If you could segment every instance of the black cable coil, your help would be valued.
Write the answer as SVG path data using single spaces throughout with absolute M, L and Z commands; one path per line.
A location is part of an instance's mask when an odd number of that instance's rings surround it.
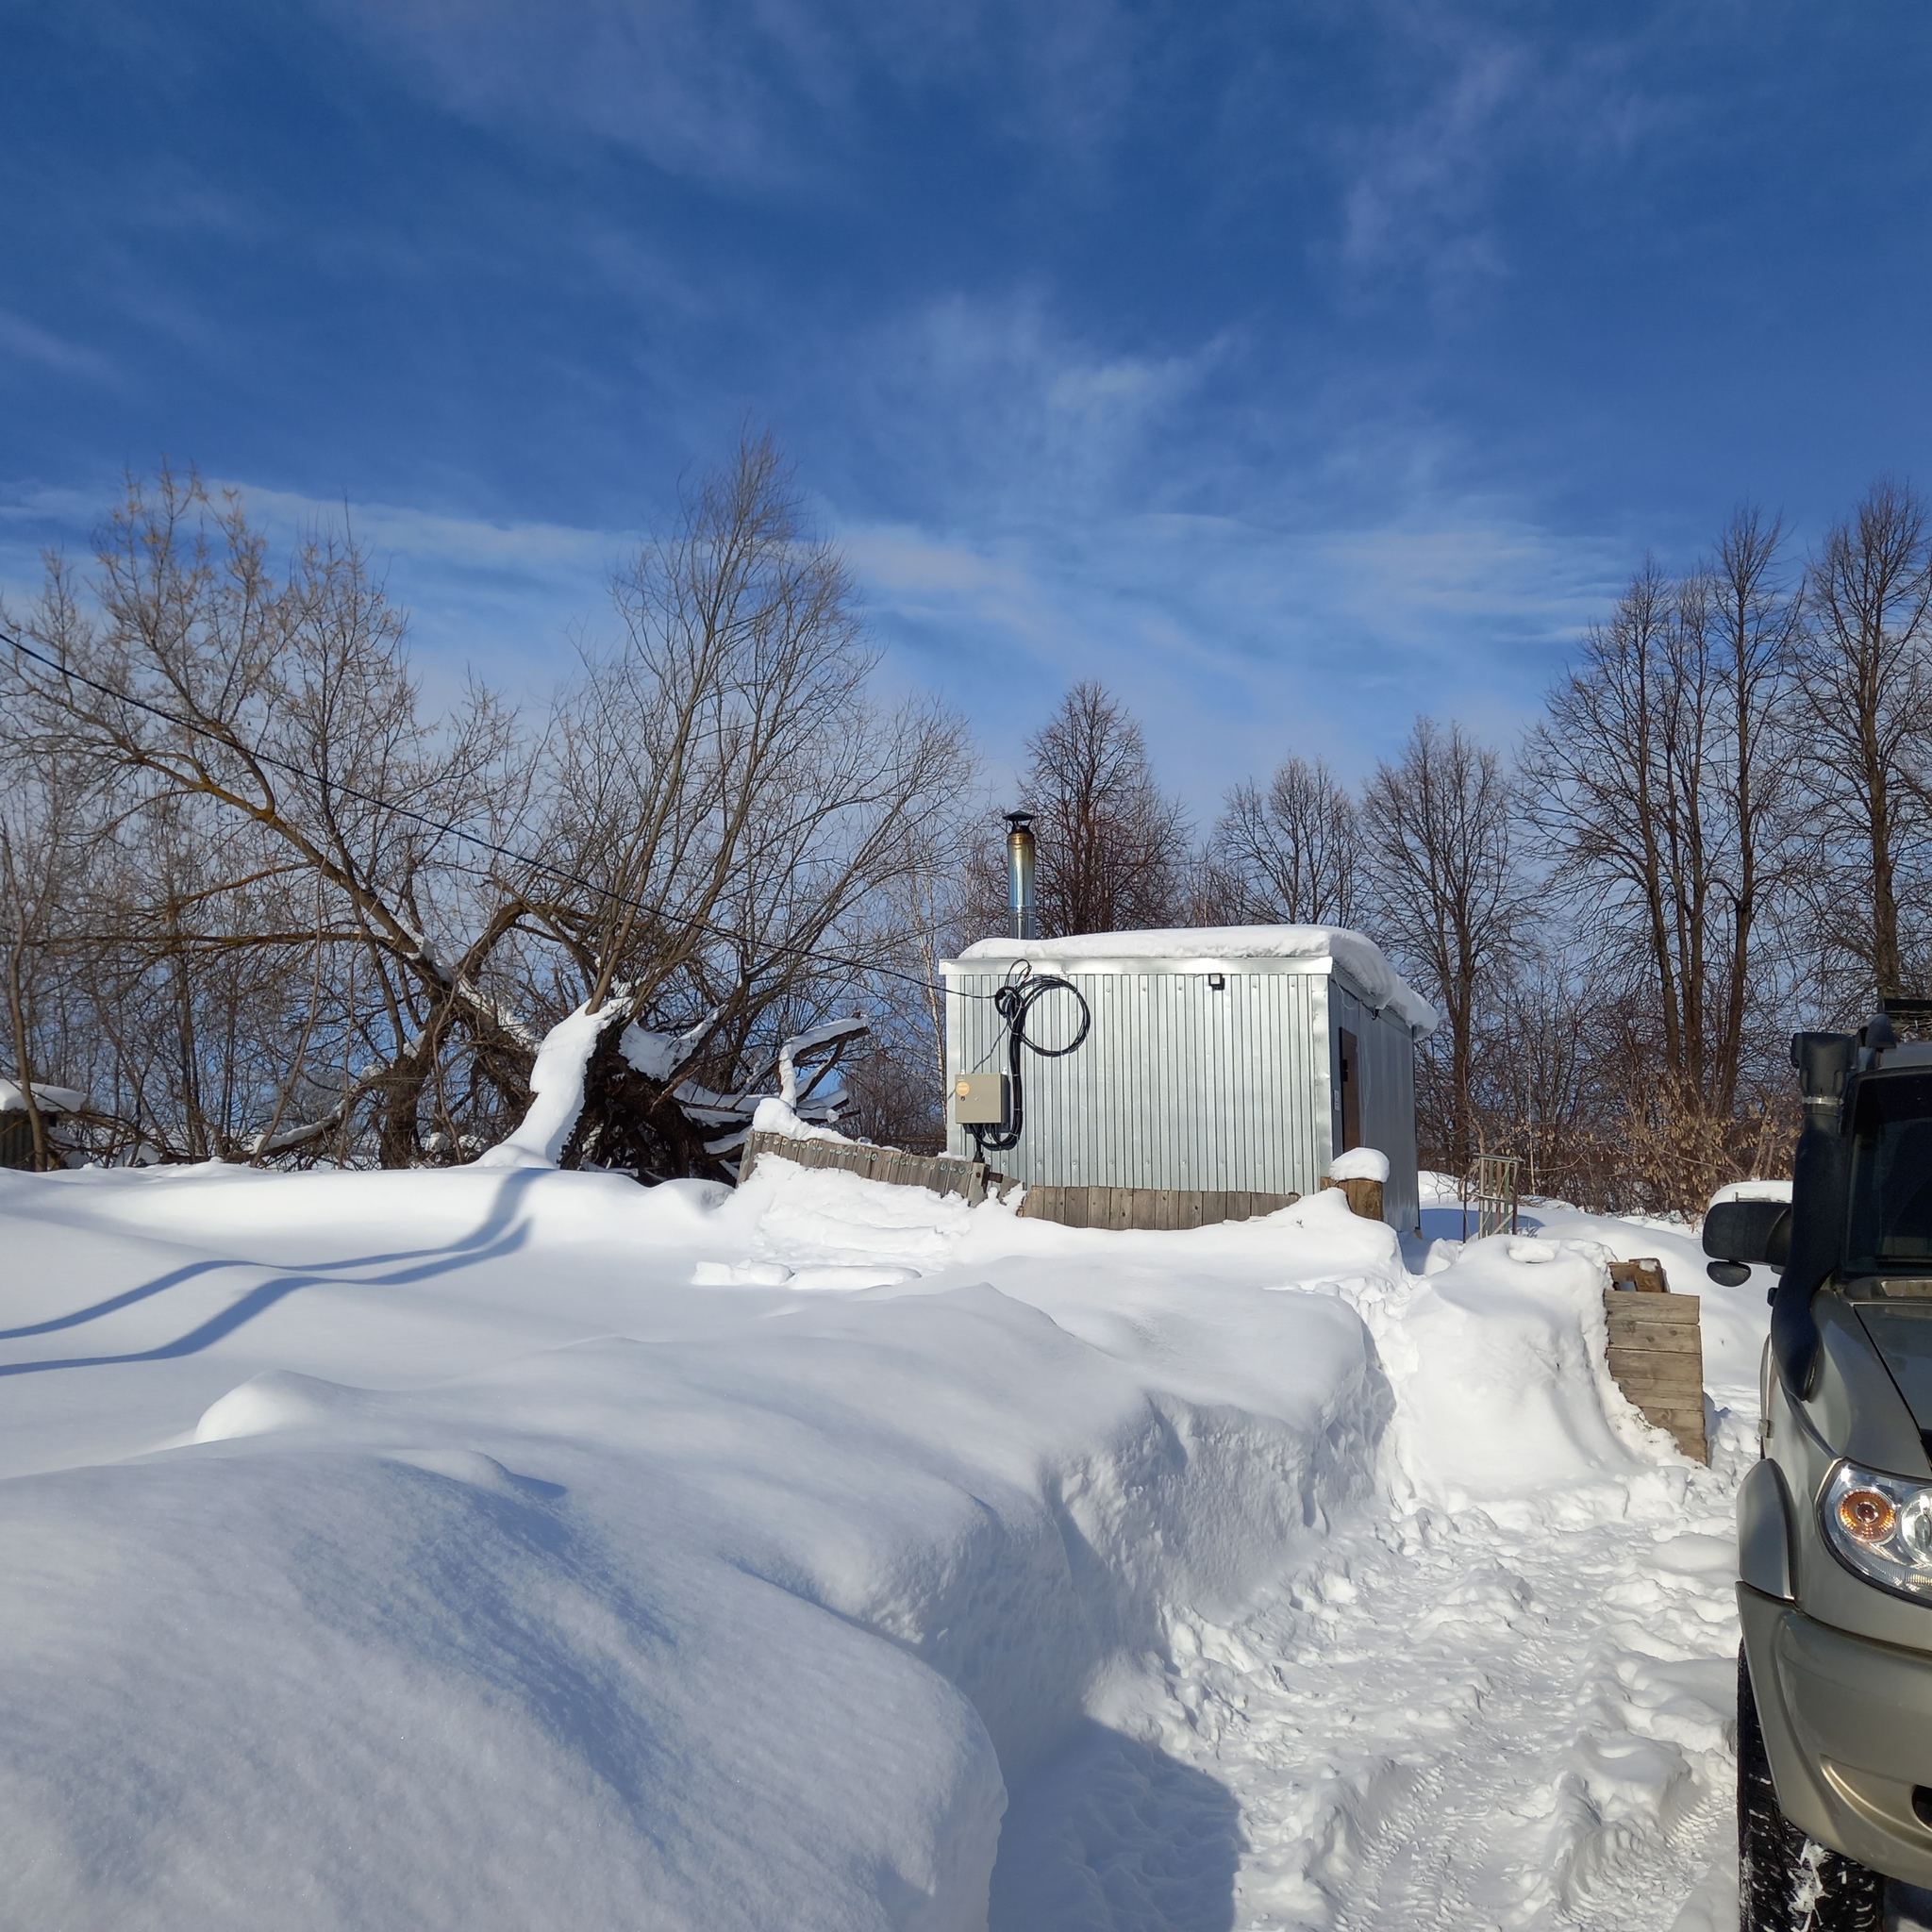
M 1091 1008 L 1077 987 L 1062 976 L 1029 977 L 999 987 L 992 995 L 994 1007 L 1008 1028 L 1011 1106 L 1008 1125 L 994 1130 L 976 1124 L 969 1128 L 974 1141 L 975 1158 L 983 1158 L 987 1151 L 1003 1152 L 1018 1144 L 1024 1124 L 1023 1046 L 1041 1058 L 1059 1058 L 1071 1053 L 1084 1042 L 1091 1024 Z M 1056 989 L 1070 991 L 1080 1007 L 1079 1028 L 1073 1039 L 1058 1048 L 1045 1046 L 1026 1037 L 1026 1023 L 1031 1010 L 1042 996 Z

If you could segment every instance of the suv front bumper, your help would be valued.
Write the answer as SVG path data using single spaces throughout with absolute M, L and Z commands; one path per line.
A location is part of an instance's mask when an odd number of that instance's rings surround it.
M 1738 1598 L 1750 1673 L 1780 1808 L 1812 1838 L 1866 1866 L 1916 1886 L 1932 1888 L 1932 1827 L 1919 1821 L 1912 1805 L 1914 1788 L 1932 1788 L 1932 1657 L 1846 1634 L 1808 1618 L 1792 1606 L 1739 1584 Z

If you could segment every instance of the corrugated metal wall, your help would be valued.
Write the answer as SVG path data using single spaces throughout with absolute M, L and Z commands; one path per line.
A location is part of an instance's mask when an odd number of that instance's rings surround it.
M 1058 1060 L 1024 1055 L 1024 1129 L 1017 1148 L 990 1158 L 1003 1172 L 1041 1184 L 1311 1192 L 1332 1154 L 1328 978 L 1319 974 L 1226 972 L 1224 991 L 1211 990 L 1205 972 L 1116 971 L 1065 974 L 1085 993 L 1092 1012 L 1092 1032 L 1077 1053 Z M 1002 1024 L 988 997 L 1006 976 L 1002 964 L 988 973 L 958 968 L 948 973 L 948 1072 L 996 1071 L 1007 1067 Z M 1036 1008 L 1031 1028 L 1051 1045 L 1071 1036 L 1073 1001 L 1050 994 Z M 949 1146 L 970 1153 L 970 1138 L 954 1126 Z
M 1067 1058 L 1024 1056 L 1025 1125 L 1016 1148 L 988 1157 L 999 1170 L 1032 1184 L 1314 1192 L 1339 1142 L 1335 1027 L 1347 1024 L 1361 1042 L 1363 1140 L 1390 1156 L 1389 1220 L 1413 1228 L 1417 1206 L 1412 1043 L 1406 1026 L 1390 1015 L 1375 1018 L 1341 980 L 1322 972 L 1229 970 L 1223 991 L 1211 989 L 1206 971 L 1122 970 L 1066 973 L 1091 1004 L 1093 1024 L 1087 1042 Z M 1007 977 L 1005 961 L 947 968 L 947 1073 L 1006 1071 L 1004 1029 L 989 997 Z M 1029 1029 L 1050 1045 L 1070 1038 L 1077 1017 L 1070 998 L 1049 994 L 1035 1009 Z M 949 1150 L 970 1155 L 971 1137 L 951 1125 Z
M 1387 1155 L 1391 1170 L 1385 1190 L 1385 1216 L 1392 1225 L 1412 1230 L 1420 1226 L 1415 1121 L 1413 1041 L 1407 1025 L 1386 1011 L 1376 1016 L 1339 978 L 1331 981 L 1331 1024 L 1356 1032 L 1362 1060 L 1361 1142 Z

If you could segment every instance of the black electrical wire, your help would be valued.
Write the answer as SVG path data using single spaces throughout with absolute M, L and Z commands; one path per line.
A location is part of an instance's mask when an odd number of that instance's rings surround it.
M 1083 994 L 1070 980 L 1057 975 L 1030 976 L 1000 986 L 991 996 L 996 1010 L 1006 1024 L 1008 1047 L 1010 1108 L 1007 1124 L 995 1131 L 975 1124 L 968 1127 L 974 1139 L 976 1158 L 983 1158 L 987 1150 L 1005 1152 L 1017 1144 L 1024 1126 L 1023 1047 L 1042 1058 L 1059 1058 L 1072 1053 L 1083 1043 L 1091 1026 L 1091 1009 Z M 1058 1047 L 1045 1046 L 1027 1037 L 1026 1026 L 1031 1010 L 1044 995 L 1059 989 L 1071 993 L 1080 1008 L 1079 1028 L 1072 1040 Z
M 223 732 L 93 678 L 37 650 L 8 632 L 0 631 L 0 642 L 69 680 L 180 728 L 208 739 L 258 764 L 271 767 L 543 874 L 620 906 L 741 946 L 758 945 L 771 954 L 789 955 L 856 973 L 876 974 L 924 990 L 954 993 L 962 998 L 997 1000 L 998 995 L 965 993 L 900 971 L 782 941 L 753 942 L 750 936 L 635 899 L 551 863 L 490 841 L 483 836 L 333 778 L 327 778 L 286 758 L 245 745 Z

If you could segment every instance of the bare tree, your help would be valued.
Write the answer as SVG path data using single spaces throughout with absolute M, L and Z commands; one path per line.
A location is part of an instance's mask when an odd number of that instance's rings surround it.
M 1466 1171 L 1474 1148 L 1477 1023 L 1483 1001 L 1504 974 L 1522 941 L 1528 903 L 1514 848 L 1515 789 L 1495 752 L 1475 743 L 1460 726 L 1419 717 L 1398 761 L 1381 764 L 1363 795 L 1364 855 L 1374 892 L 1377 932 L 1441 1007 L 1447 1028 L 1446 1091 L 1440 1126 L 1441 1146 L 1453 1171 Z
M 1184 915 L 1190 882 L 1190 825 L 1183 807 L 1161 792 L 1155 781 L 1141 727 L 1102 685 L 1088 680 L 1073 686 L 1053 716 L 1027 742 L 1028 763 L 1022 787 L 1039 844 L 1037 886 L 1041 929 L 1047 936 L 1162 926 Z
M 1235 923 L 1296 923 L 1354 926 L 1360 913 L 1361 834 L 1354 800 L 1323 760 L 1307 761 L 1296 757 L 1279 766 L 1265 793 L 1249 780 L 1233 787 L 1210 838 L 1208 858 L 1208 891 L 1218 917 Z
M 1726 887 L 1728 951 L 1716 1028 L 1713 1110 L 1730 1116 L 1739 1105 L 1753 1027 L 1774 1014 L 1771 1034 L 1790 1010 L 1766 968 L 1766 952 L 1793 880 L 1799 800 L 1796 792 L 1797 748 L 1790 719 L 1803 601 L 1783 582 L 1780 571 L 1782 525 L 1746 505 L 1736 511 L 1718 542 L 1708 577 L 1709 648 L 1722 695 L 1718 724 L 1727 739 L 1717 766 L 1731 860 Z M 1783 1053 L 1774 1056 L 1781 1083 Z
M 1820 836 L 1817 918 L 1839 954 L 1855 964 L 1856 998 L 1896 996 L 1923 970 L 1928 791 L 1926 707 L 1932 689 L 1927 645 L 1932 645 L 1932 558 L 1924 502 L 1908 484 L 1887 480 L 1874 484 L 1850 519 L 1830 530 L 1809 570 L 1800 679 L 1812 741 L 1805 768 Z
M 868 694 L 873 662 L 844 563 L 803 526 L 795 488 L 768 441 L 748 438 L 730 463 L 691 491 L 674 536 L 644 547 L 616 585 L 620 634 L 558 702 L 540 758 L 501 705 L 479 689 L 446 721 L 425 716 L 405 651 L 405 624 L 347 535 L 318 532 L 277 575 L 238 501 L 213 501 L 193 476 L 131 484 L 85 575 L 58 559 L 5 667 L 4 749 L 28 772 L 72 774 L 92 806 L 85 877 L 60 934 L 69 1006 L 35 1005 L 28 969 L 51 942 L 14 920 L 15 1054 L 30 1059 L 37 1028 L 86 1048 L 116 1094 L 112 1145 L 165 1158 L 458 1160 L 489 1145 L 525 1110 L 546 1030 L 579 1008 L 606 1017 L 568 1158 L 656 1174 L 716 1172 L 763 1090 L 824 1106 L 838 1058 L 866 1027 L 848 1009 L 894 978 L 922 941 L 913 883 L 940 866 L 972 765 L 958 723 L 928 703 L 882 709 Z M 26 848 L 12 841 L 13 911 L 26 908 Z
M 1586 635 L 1581 662 L 1549 694 L 1547 720 L 1529 735 L 1524 758 L 1535 819 L 1553 862 L 1553 881 L 1583 910 L 1604 969 L 1630 988 L 1650 1021 L 1641 1074 L 1677 1097 L 1677 1105 L 1726 1121 L 1737 1105 L 1754 1023 L 1768 1010 L 1761 953 L 1767 915 L 1785 879 L 1791 813 L 1789 708 L 1796 605 L 1775 577 L 1779 531 L 1747 509 L 1727 527 L 1714 564 L 1674 584 L 1647 562 L 1607 622 Z
M 1505 978 L 1491 986 L 1477 1011 L 1474 1066 L 1476 1113 L 1486 1147 L 1520 1159 L 1524 1191 L 1596 1207 L 1608 1205 L 1602 1184 L 1600 1126 L 1616 1097 L 1606 1093 L 1605 1071 L 1615 1063 L 1603 1051 L 1607 1032 L 1615 1023 L 1618 994 L 1589 958 L 1577 958 L 1545 930 L 1541 946 L 1526 948 Z
M 58 769 L 37 769 L 27 760 L 14 760 L 0 805 L 0 959 L 12 1064 L 28 1123 L 34 1165 L 42 1171 L 58 1164 L 48 1122 L 40 1103 L 39 1089 L 47 1070 L 40 1064 L 39 1047 L 45 1031 L 40 1007 L 43 991 L 59 979 L 61 943 L 69 937 L 85 836 L 82 806 L 73 775 Z
M 520 792 L 511 721 L 481 691 L 443 727 L 424 721 L 402 649 L 404 625 L 351 541 L 324 534 L 301 546 L 284 580 L 269 571 L 264 541 L 233 498 L 213 504 L 198 481 L 164 473 L 152 491 L 134 482 L 97 549 L 95 577 L 84 588 L 58 558 L 24 632 L 41 658 L 12 653 L 8 691 L 15 733 L 33 758 L 87 770 L 115 799 L 121 824 L 179 828 L 186 870 L 157 882 L 182 1026 L 193 1019 L 184 961 L 192 952 L 311 943 L 307 917 L 291 933 L 248 927 L 242 914 L 279 913 L 271 886 L 292 877 L 323 883 L 329 909 L 322 942 L 361 955 L 369 1013 L 358 1017 L 363 1062 L 346 1091 L 349 1104 L 371 1099 L 381 1113 L 380 1158 L 396 1165 L 421 1158 L 420 1108 L 440 1058 L 458 1033 L 511 1107 L 520 1103 L 533 1038 L 489 991 L 483 974 L 522 909 L 501 883 L 449 862 L 449 823 L 500 834 L 504 806 Z M 192 1151 L 209 1151 L 203 1110 L 191 1091 L 186 1126 Z M 314 1123 L 318 1140 L 340 1124 Z
M 675 533 L 644 546 L 615 585 L 622 641 L 588 660 L 584 679 L 562 705 L 551 746 L 545 849 L 558 858 L 565 881 L 525 895 L 566 959 L 558 1000 L 612 1013 L 570 1158 L 658 1173 L 709 1172 L 737 1138 L 724 1099 L 772 1078 L 783 1040 L 813 1031 L 916 940 L 916 895 L 900 890 L 935 868 L 972 765 L 959 724 L 933 704 L 915 701 L 883 712 L 866 695 L 876 653 L 864 638 L 850 574 L 838 551 L 805 529 L 796 484 L 768 438 L 745 438 L 731 462 L 690 491 Z M 658 1045 L 624 1051 L 628 1027 L 652 1034 Z M 687 1105 L 700 1086 L 712 1103 Z

